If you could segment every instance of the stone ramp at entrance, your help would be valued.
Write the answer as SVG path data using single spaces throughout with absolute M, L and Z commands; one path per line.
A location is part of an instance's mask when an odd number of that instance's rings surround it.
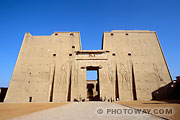
M 61 107 L 57 107 L 46 110 L 41 111 L 26 115 L 11 119 L 14 120 L 131 120 L 129 119 L 138 120 L 160 120 L 161 118 L 154 116 L 150 114 L 140 113 L 139 114 L 135 113 L 135 109 L 123 106 L 115 103 L 105 102 L 75 102 L 63 106 Z

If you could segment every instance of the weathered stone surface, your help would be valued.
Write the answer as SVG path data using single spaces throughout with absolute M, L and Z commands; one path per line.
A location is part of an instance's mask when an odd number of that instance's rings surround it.
M 98 88 L 93 88 L 93 93 L 97 94 L 98 100 L 148 100 L 152 99 L 151 93 L 161 87 L 172 81 L 171 77 L 162 51 L 156 33 L 152 31 L 115 30 L 110 32 L 104 32 L 102 46 L 102 50 L 81 50 L 80 36 L 79 32 L 56 32 L 49 36 L 33 36 L 29 33 L 26 33 L 19 54 L 5 100 L 5 102 L 58 102 L 75 101 L 88 100 L 87 89 L 86 70 L 98 70 L 98 75 L 97 84 Z

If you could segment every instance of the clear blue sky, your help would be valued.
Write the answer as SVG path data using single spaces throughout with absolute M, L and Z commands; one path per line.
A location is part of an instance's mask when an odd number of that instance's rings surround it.
M 11 78 L 16 61 L 21 45 L 25 32 L 29 32 L 33 35 L 49 35 L 56 31 L 81 31 L 81 37 L 82 49 L 101 49 L 102 37 L 104 31 L 119 30 L 148 30 L 157 31 L 158 36 L 168 64 L 173 79 L 175 79 L 175 76 L 180 75 L 180 6 L 180 0 L 111 0 L 0 0 L 0 58 L 0 86 L 8 86 Z

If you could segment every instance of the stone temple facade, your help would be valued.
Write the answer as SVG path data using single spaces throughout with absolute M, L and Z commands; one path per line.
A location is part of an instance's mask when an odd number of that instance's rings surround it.
M 163 53 L 156 34 L 154 31 L 136 30 L 114 30 L 110 32 L 104 32 L 102 43 L 102 50 L 81 50 L 80 33 L 78 32 L 56 32 L 49 36 L 33 36 L 29 33 L 25 33 L 24 39 L 19 54 L 8 90 L 5 98 L 5 102 L 57 102 L 80 101 L 117 100 L 124 100 L 128 101 L 135 100 L 152 100 L 152 92 L 172 81 Z M 97 71 L 97 80 L 86 80 L 86 74 L 88 70 L 92 70 Z

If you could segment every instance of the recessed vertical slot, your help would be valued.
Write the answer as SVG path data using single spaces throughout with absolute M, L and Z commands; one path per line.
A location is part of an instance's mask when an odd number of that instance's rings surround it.
M 133 99 L 136 100 L 137 100 L 136 85 L 135 82 L 134 69 L 132 64 L 132 85 L 133 95 Z
M 71 79 L 72 69 L 71 67 L 70 71 L 69 84 L 68 88 L 69 86 L 68 91 L 67 101 L 70 102 L 71 100 Z
M 116 101 L 120 100 L 119 99 L 119 87 L 118 82 L 119 84 L 118 80 L 118 76 L 117 67 L 116 65 L 116 75 L 115 88 Z
M 49 102 L 53 102 L 53 98 L 54 86 L 55 73 L 55 68 L 54 66 L 53 75 L 51 87 L 50 96 Z

